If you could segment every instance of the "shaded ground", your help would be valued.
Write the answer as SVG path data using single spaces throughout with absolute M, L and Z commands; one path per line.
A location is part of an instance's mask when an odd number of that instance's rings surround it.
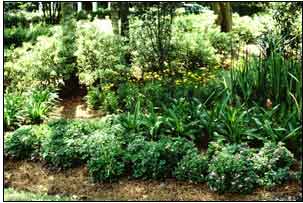
M 4 190 L 4 201 L 70 201 L 74 199 L 70 198 L 69 198 L 56 195 L 55 196 L 51 196 L 43 194 L 40 194 L 22 191 L 18 190 L 18 191 L 11 188 L 9 188 Z
M 270 191 L 263 189 L 259 189 L 252 194 L 248 195 L 229 194 L 221 195 L 212 192 L 208 189 L 206 184 L 194 184 L 172 180 L 167 180 L 163 182 L 156 181 L 129 180 L 123 177 L 119 182 L 115 183 L 94 184 L 89 180 L 87 168 L 84 166 L 64 171 L 49 171 L 40 163 L 25 161 L 15 161 L 5 160 L 4 164 L 5 172 L 5 179 L 6 187 L 11 187 L 20 190 L 51 195 L 77 196 L 79 200 L 154 200 L 179 201 L 184 200 L 188 201 L 193 200 L 200 201 L 241 200 L 285 200 L 283 201 L 302 199 L 301 186 L 296 182 L 292 182 L 285 184 Z
M 82 96 L 77 96 L 70 98 L 61 100 L 55 108 L 53 112 L 51 112 L 49 117 L 52 118 L 56 118 L 75 119 L 86 119 L 100 117 L 104 115 L 105 114 L 100 111 L 92 110 L 88 108 Z

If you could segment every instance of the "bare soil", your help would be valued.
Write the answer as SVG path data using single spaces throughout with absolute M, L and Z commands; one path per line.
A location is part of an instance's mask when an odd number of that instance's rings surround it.
M 53 112 L 51 112 L 50 116 L 51 120 L 53 118 L 77 119 L 87 119 L 99 117 L 101 117 L 105 114 L 102 111 L 94 110 L 88 108 L 82 96 L 76 96 L 70 98 L 62 99 L 55 108 Z
M 36 193 L 46 193 L 50 195 L 60 194 L 61 195 L 76 196 L 80 200 L 142 200 L 149 201 L 153 200 L 164 201 L 221 201 L 219 200 L 232 201 L 281 200 L 280 197 L 283 197 L 282 200 L 296 200 L 298 197 L 302 199 L 301 186 L 296 182 L 291 182 L 275 188 L 270 191 L 260 188 L 256 190 L 253 194 L 246 195 L 232 194 L 228 194 L 220 195 L 209 190 L 206 184 L 196 184 L 185 182 L 180 182 L 173 179 L 166 180 L 162 182 L 158 181 L 129 180 L 123 177 L 119 182 L 95 184 L 91 182 L 88 173 L 86 166 L 82 166 L 64 171 L 51 171 L 45 168 L 42 163 L 29 161 L 19 161 L 5 160 L 4 165 L 5 183 L 7 187 L 11 187 L 19 190 L 23 190 Z

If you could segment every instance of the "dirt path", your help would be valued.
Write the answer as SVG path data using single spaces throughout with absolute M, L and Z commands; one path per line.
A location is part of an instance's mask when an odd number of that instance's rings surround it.
M 82 96 L 78 96 L 67 99 L 61 100 L 55 108 L 53 112 L 50 113 L 50 118 L 56 118 L 75 119 L 86 119 L 100 117 L 104 115 L 105 114 L 100 111 L 92 110 L 88 108 Z
M 39 193 L 46 193 L 50 195 L 58 194 L 65 195 L 75 195 L 81 200 L 145 200 L 180 201 L 184 200 L 188 201 L 193 200 L 199 201 L 226 200 L 234 201 L 239 200 L 245 201 L 260 200 L 274 200 L 278 197 L 282 197 L 286 200 L 294 200 L 302 195 L 300 191 L 301 188 L 299 184 L 294 182 L 283 185 L 270 191 L 263 189 L 259 189 L 251 195 L 239 195 L 231 194 L 219 195 L 210 191 L 205 184 L 195 184 L 180 182 L 173 180 L 167 180 L 163 182 L 155 181 L 128 180 L 125 177 L 116 183 L 94 184 L 89 180 L 87 169 L 85 166 L 67 170 L 62 172 L 52 172 L 43 167 L 41 163 L 30 162 L 26 161 L 8 161 L 6 160 L 4 164 L 5 172 L 5 181 L 8 187 L 12 187 L 16 189 Z M 294 199 L 289 199 L 291 197 Z

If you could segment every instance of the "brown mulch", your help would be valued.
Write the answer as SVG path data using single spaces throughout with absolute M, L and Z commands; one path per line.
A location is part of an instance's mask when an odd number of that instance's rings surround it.
M 90 180 L 86 166 L 82 166 L 64 171 L 51 171 L 45 168 L 42 163 L 29 161 L 17 161 L 5 160 L 4 164 L 5 174 L 5 179 L 6 187 L 12 187 L 18 190 L 24 190 L 36 193 L 46 193 L 50 195 L 58 194 L 71 196 L 75 195 L 81 200 L 145 200 L 180 201 L 184 200 L 189 201 L 193 200 L 200 201 L 208 201 L 217 200 L 234 201 L 273 200 L 277 197 L 284 196 L 288 197 L 302 195 L 300 185 L 296 182 L 290 182 L 279 187 L 275 188 L 270 191 L 263 189 L 257 189 L 254 193 L 249 195 L 229 194 L 220 195 L 209 190 L 206 184 L 194 184 L 185 182 L 181 182 L 171 179 L 163 181 L 128 180 L 127 178 L 122 178 L 119 182 L 111 183 L 94 184 Z

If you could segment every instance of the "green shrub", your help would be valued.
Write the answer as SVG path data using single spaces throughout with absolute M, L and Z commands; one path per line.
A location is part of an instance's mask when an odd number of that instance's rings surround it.
M 54 105 L 58 98 L 58 95 L 54 92 L 48 89 L 33 89 L 28 93 L 27 98 L 25 110 L 28 118 L 29 118 L 31 123 L 40 123 L 47 118 L 47 116 L 50 111 Z
M 45 136 L 46 131 L 44 126 L 22 126 L 12 133 L 5 136 L 4 141 L 4 154 L 7 156 L 17 159 L 21 159 L 32 158 L 39 155 L 39 153 L 41 142 L 42 136 Z
M 91 124 L 87 122 L 75 121 L 70 121 L 62 119 L 53 121 L 48 124 L 49 128 L 49 133 L 47 137 L 42 141 L 41 154 L 43 159 L 47 161 L 50 164 L 56 167 L 63 168 L 67 168 L 83 162 L 83 152 L 82 148 L 83 140 L 85 136 L 90 134 L 96 130 Z
M 132 173 L 133 177 L 137 178 L 150 179 L 161 179 L 167 177 L 171 177 L 173 170 L 177 165 L 177 164 L 188 151 L 194 148 L 194 144 L 190 142 L 183 138 L 170 138 L 164 137 L 157 141 L 145 141 L 143 137 L 136 139 L 128 145 L 128 160 L 130 161 L 132 168 Z
M 38 36 L 45 35 L 49 35 L 51 32 L 49 27 L 43 24 L 37 24 L 27 28 L 22 27 L 18 27 L 6 28 L 4 31 L 4 45 L 5 47 L 9 47 L 12 45 L 16 47 L 21 46 L 23 42 L 27 42 L 31 41 L 32 42 L 36 42 L 38 37 Z
M 177 180 L 188 180 L 194 182 L 202 182 L 206 181 L 208 165 L 208 161 L 206 156 L 200 154 L 195 150 L 191 151 L 189 151 L 182 159 L 174 170 L 174 176 L 175 176 Z
M 21 14 L 17 13 L 17 15 L 12 13 L 5 13 L 4 18 L 4 25 L 6 29 L 9 28 L 13 27 L 14 26 L 19 26 L 24 27 L 29 26 L 29 23 L 26 18 L 24 14 L 20 13 Z
M 176 53 L 175 53 L 177 57 L 184 66 L 185 67 L 192 70 L 197 69 L 203 67 L 208 67 L 212 68 L 214 66 L 218 63 L 218 59 L 215 55 L 216 51 L 209 40 L 206 36 L 200 33 L 196 32 L 191 32 L 193 33 L 184 33 L 177 35 L 175 40 L 174 38 L 174 42 L 176 47 Z
M 74 53 L 77 57 L 77 61 L 80 83 L 90 86 L 96 83 L 98 84 L 109 83 L 119 84 L 119 83 L 127 78 L 126 75 L 128 71 L 125 60 L 125 55 L 127 48 L 124 42 L 123 38 L 112 34 L 104 33 L 99 32 L 96 27 L 92 26 L 88 30 L 87 26 L 85 29 L 80 27 L 76 34 L 76 43 L 77 51 Z
M 294 162 L 294 158 L 292 153 L 290 152 L 284 147 L 282 142 L 276 144 L 272 142 L 267 142 L 253 158 L 254 164 L 254 169 L 258 176 L 260 186 L 272 187 L 282 183 L 289 178 L 289 172 L 290 168 Z
M 119 106 L 118 96 L 117 96 L 115 92 L 107 91 L 109 92 L 106 92 L 104 96 L 103 107 L 106 111 L 112 113 L 117 111 Z
M 124 162 L 123 157 L 125 153 L 121 146 L 121 144 L 117 138 L 114 134 L 108 134 L 101 132 L 96 131 L 93 135 L 90 135 L 94 138 L 93 141 L 94 143 L 90 147 L 94 151 L 91 157 L 88 162 L 88 170 L 94 181 L 98 182 L 103 181 L 110 181 L 110 182 L 115 180 L 123 174 L 125 165 Z
M 89 89 L 87 94 L 86 97 L 85 97 L 89 108 L 95 109 L 99 109 L 102 104 L 104 100 L 104 95 L 101 89 L 99 88 L 101 87 L 93 87 Z
M 25 98 L 24 97 L 21 93 L 17 92 L 6 92 L 4 96 L 4 113 L 3 117 L 4 121 L 4 127 L 6 130 L 10 130 L 14 129 L 18 126 L 23 122 L 25 117 L 24 115 L 24 111 L 23 107 Z
M 221 193 L 228 192 L 243 193 L 247 193 L 252 192 L 257 185 L 257 176 L 254 170 L 251 151 L 246 146 L 240 145 L 228 145 L 225 147 L 223 149 L 215 154 L 210 162 L 209 167 L 209 173 L 207 183 L 211 190 Z
M 125 110 L 133 110 L 137 101 L 137 99 L 141 96 L 140 93 L 140 89 L 138 85 L 133 83 L 127 82 L 129 83 L 124 83 L 120 85 L 117 91 L 117 92 L 119 99 L 120 102 Z

